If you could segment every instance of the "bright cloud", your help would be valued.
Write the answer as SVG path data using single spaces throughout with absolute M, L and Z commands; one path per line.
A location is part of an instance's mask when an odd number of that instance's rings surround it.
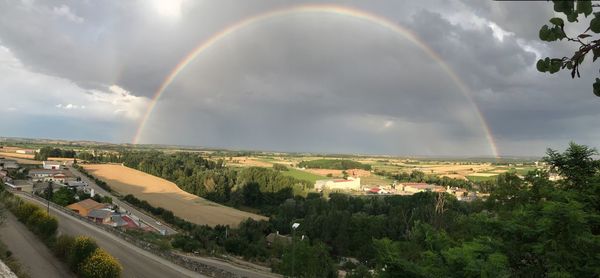
M 69 6 L 63 5 L 62 5 L 58 7 L 53 7 L 52 11 L 54 15 L 68 19 L 70 21 L 77 23 L 81 23 L 85 20 L 82 17 L 78 16 L 71 10 Z

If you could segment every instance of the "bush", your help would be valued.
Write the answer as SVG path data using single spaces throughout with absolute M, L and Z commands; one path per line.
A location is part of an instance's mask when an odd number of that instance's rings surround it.
M 274 165 L 273 163 L 273 169 L 279 171 L 288 171 L 288 170 L 287 166 L 283 165 L 284 164 L 279 164 L 275 163 Z
M 75 238 L 71 236 L 67 235 L 60 235 L 56 240 L 54 246 L 53 245 L 53 250 L 56 256 L 62 259 L 67 259 L 75 243 Z
M 72 270 L 78 273 L 87 258 L 91 256 L 98 247 L 95 241 L 89 237 L 83 236 L 79 236 L 75 238 L 75 239 L 68 258 L 68 263 Z
M 38 207 L 29 217 L 26 223 L 29 229 L 44 240 L 48 240 L 55 234 L 58 227 L 58 222 L 56 218 L 49 215 Z
M 119 277 L 122 270 L 122 267 L 118 261 L 102 249 L 96 249 L 82 264 L 80 273 L 81 277 L 86 278 L 112 278 Z

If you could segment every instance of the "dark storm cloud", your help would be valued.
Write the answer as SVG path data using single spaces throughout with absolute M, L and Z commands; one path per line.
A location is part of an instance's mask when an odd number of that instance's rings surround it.
M 411 154 L 490 154 L 481 124 L 471 104 L 436 61 L 400 35 L 372 23 L 346 17 L 307 14 L 274 19 L 247 27 L 223 39 L 203 53 L 178 76 L 159 102 L 144 132 L 143 142 L 173 143 L 227 147 L 309 151 Z M 587 144 L 599 138 L 597 100 L 591 94 L 594 66 L 587 65 L 583 80 L 572 81 L 566 73 L 549 76 L 535 71 L 536 55 L 562 56 L 573 46 L 563 43 L 550 45 L 537 41 L 537 31 L 552 15 L 551 4 L 536 2 L 453 1 L 343 1 L 334 3 L 358 8 L 384 16 L 414 32 L 442 57 L 471 90 L 473 98 L 486 118 L 504 154 L 541 154 L 546 146 L 559 146 L 570 140 L 580 140 Z M 153 6 L 159 1 L 30 1 L 0 1 L 0 42 L 30 71 L 71 81 L 82 87 L 82 92 L 116 85 L 144 98 L 136 99 L 138 107 L 153 94 L 172 69 L 189 51 L 218 31 L 244 18 L 278 8 L 300 4 L 296 2 L 241 1 L 198 2 L 185 0 L 174 15 L 162 14 Z M 104 124 L 106 132 L 131 129 L 132 122 L 118 126 Z M 82 123 L 80 129 L 86 138 L 97 136 L 97 132 L 85 129 Z

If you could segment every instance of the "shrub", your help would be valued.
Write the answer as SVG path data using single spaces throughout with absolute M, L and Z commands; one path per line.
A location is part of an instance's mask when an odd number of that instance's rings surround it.
M 31 214 L 28 218 L 26 224 L 30 230 L 43 239 L 47 240 L 55 234 L 58 227 L 58 222 L 56 218 L 49 215 L 38 207 L 31 213 Z
M 67 235 L 60 235 L 56 240 L 54 247 L 53 245 L 53 250 L 56 255 L 60 258 L 63 259 L 67 259 L 72 250 L 73 247 L 75 243 L 75 238 L 71 236 Z
M 83 236 L 79 236 L 75 238 L 75 239 L 70 253 L 68 257 L 68 263 L 72 270 L 78 273 L 87 258 L 91 256 L 98 247 L 95 241 L 89 237 Z
M 122 266 L 120 264 L 117 260 L 102 249 L 98 248 L 83 262 L 80 273 L 81 277 L 86 278 L 112 278 L 119 277 L 122 270 Z
M 41 209 L 37 206 L 33 204 L 27 203 L 16 203 L 16 207 L 14 210 L 15 215 L 17 216 L 18 220 L 24 223 L 27 223 L 30 216 L 36 211 L 40 210 Z

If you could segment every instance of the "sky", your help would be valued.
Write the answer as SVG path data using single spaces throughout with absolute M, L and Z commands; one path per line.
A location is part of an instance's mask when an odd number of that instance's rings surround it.
M 538 31 L 554 14 L 551 4 L 543 1 L 514 2 L 466 0 L 305 2 L 299 1 L 202 1 L 180 0 L 98 1 L 0 0 L 0 136 L 104 141 L 117 143 L 170 144 L 253 150 L 440 156 L 542 156 L 547 148 L 564 149 L 570 141 L 595 147 L 600 138 L 600 100 L 591 91 L 597 69 L 589 61 L 582 66 L 582 78 L 573 80 L 567 71 L 552 75 L 536 72 L 535 63 L 540 57 L 570 55 L 575 46 L 565 42 L 548 44 L 539 40 Z M 154 104 L 153 98 L 177 65 L 196 48 L 236 23 L 238 28 L 220 37 L 197 55 L 177 73 Z M 270 17 L 259 16 L 282 10 L 287 10 Z M 299 12 L 300 8 L 308 6 L 313 10 Z M 238 24 L 248 18 L 251 24 Z M 353 12 L 331 12 L 336 9 Z

